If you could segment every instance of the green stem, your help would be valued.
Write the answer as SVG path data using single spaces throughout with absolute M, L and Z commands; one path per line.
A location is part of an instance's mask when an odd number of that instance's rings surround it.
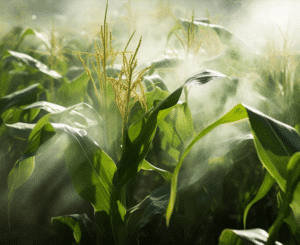
M 283 223 L 285 218 L 288 216 L 289 212 L 289 206 L 287 203 L 281 213 L 277 218 L 269 230 L 269 237 L 267 242 L 266 245 L 274 245 L 276 241 L 276 239 L 278 235 L 278 233 Z

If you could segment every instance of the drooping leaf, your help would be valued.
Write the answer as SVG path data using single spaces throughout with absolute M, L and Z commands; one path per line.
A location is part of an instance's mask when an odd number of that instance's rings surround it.
M 205 84 L 214 79 L 219 78 L 225 77 L 227 76 L 221 73 L 216 71 L 210 70 L 209 71 L 208 69 L 203 72 L 195 75 L 189 78 L 186 82 L 188 85 L 192 85 L 195 86 Z
M 62 76 L 55 71 L 54 70 L 50 70 L 47 65 L 46 65 L 30 56 L 26 54 L 13 51 L 9 50 L 11 51 L 8 51 L 8 55 L 6 55 L 5 60 L 8 62 L 15 60 L 20 61 L 26 65 L 38 70 L 43 73 L 48 75 L 55 79 L 58 79 L 62 77 Z
M 159 173 L 165 180 L 170 181 L 172 176 L 173 175 L 169 172 L 165 170 L 159 168 L 155 166 L 154 166 L 148 162 L 148 161 L 144 159 L 142 163 L 139 167 L 138 171 L 143 170 L 151 171 L 155 171 Z
M 43 89 L 41 85 L 37 83 L 30 86 L 24 89 L 5 96 L 0 99 L 0 114 L 1 114 L 8 109 L 14 106 L 20 106 L 29 104 L 35 102 L 37 99 L 38 94 L 42 91 L 43 91 Z
M 259 229 L 242 230 L 238 230 L 224 229 L 219 239 L 219 245 L 261 245 L 266 244 L 268 238 L 268 234 L 265 230 Z M 281 243 L 277 242 L 274 243 L 277 245 L 282 245 Z
M 10 134 L 19 139 L 26 140 L 27 140 L 29 136 L 35 125 L 36 124 L 32 124 L 24 123 L 18 122 L 20 123 L 8 124 L 5 125 L 10 133 Z
M 67 133 L 71 141 L 65 153 L 65 160 L 72 178 L 72 182 L 76 190 L 81 197 L 93 204 L 94 209 L 97 211 L 105 211 L 110 214 L 112 213 L 111 209 L 116 208 L 112 206 L 112 196 L 114 191 L 114 187 L 112 183 L 113 177 L 116 170 L 116 166 L 112 159 L 90 138 L 84 130 L 80 130 L 61 124 L 53 124 L 56 130 L 61 130 L 66 133 Z
M 179 66 L 183 61 L 180 59 L 176 58 L 172 58 L 167 55 L 166 56 L 160 59 L 155 60 L 151 63 L 151 67 L 148 72 L 148 75 L 152 75 L 156 69 L 157 70 L 173 69 Z
M 66 109 L 66 108 L 60 105 L 45 101 L 40 101 L 31 104 L 25 107 L 24 110 L 33 109 L 40 109 L 44 110 L 49 113 L 53 113 L 60 112 Z
M 165 211 L 168 203 L 170 190 L 170 185 L 166 185 L 154 191 L 142 201 L 137 205 L 128 210 L 127 214 L 126 215 L 126 221 L 129 232 L 129 234 L 132 234 L 149 223 L 155 214 L 163 214 Z
M 28 168 L 32 173 L 34 166 L 30 167 L 27 163 L 31 155 L 45 142 L 56 133 L 59 133 L 62 144 L 66 146 L 66 149 L 62 149 L 72 180 L 74 186 L 79 195 L 84 199 L 91 202 L 96 211 L 104 211 L 111 214 L 111 209 L 116 209 L 117 207 L 111 204 L 113 192 L 114 192 L 112 181 L 116 169 L 116 165 L 112 160 L 105 152 L 101 150 L 97 143 L 92 140 L 87 134 L 85 130 L 71 127 L 65 124 L 53 123 L 48 122 L 40 126 L 37 123 L 38 130 L 33 131 L 30 138 L 30 145 L 25 154 L 15 165 L 15 166 L 11 172 L 9 182 L 10 182 L 19 175 L 14 169 L 21 168 L 18 166 L 23 166 L 24 171 Z M 27 177 L 19 184 L 14 186 L 10 183 L 10 191 L 12 192 L 27 180 Z
M 254 137 L 255 146 L 259 157 L 263 165 L 278 184 L 283 191 L 285 191 L 286 181 L 286 167 L 289 159 L 295 152 L 300 151 L 300 137 L 295 129 L 274 119 L 269 117 L 258 111 L 246 105 L 239 104 L 233 108 L 233 109 L 199 133 L 188 146 L 182 156 L 174 171 L 171 184 L 171 190 L 170 201 L 168 206 L 166 215 L 167 225 L 169 224 L 170 219 L 175 203 L 177 187 L 178 176 L 183 160 L 195 143 L 214 128 L 221 124 L 239 121 L 248 117 Z
M 61 241 L 65 244 L 97 244 L 97 237 L 99 233 L 99 228 L 96 223 L 90 220 L 86 214 L 72 214 L 74 215 L 69 215 L 51 218 L 51 222 L 55 230 L 59 234 Z

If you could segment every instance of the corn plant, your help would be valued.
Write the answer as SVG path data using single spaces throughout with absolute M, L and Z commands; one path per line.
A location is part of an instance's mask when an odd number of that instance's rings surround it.
M 171 93 L 160 76 L 161 69 L 174 69 L 182 64 L 184 59 L 166 57 L 152 62 L 151 66 L 138 71 L 137 55 L 142 43 L 141 38 L 134 51 L 129 52 L 129 45 L 133 37 L 132 33 L 122 52 L 116 50 L 107 23 L 107 3 L 99 41 L 83 47 L 75 45 L 74 52 L 65 54 L 81 68 L 71 69 L 67 58 L 61 61 L 67 70 L 59 70 L 52 61 L 43 63 L 39 52 L 25 53 L 29 50 L 24 45 L 28 34 L 44 43 L 54 40 L 53 35 L 46 40 L 33 28 L 15 28 L 12 34 L 16 41 L 8 45 L 6 41 L 0 46 L 1 64 L 0 118 L 1 166 L 1 178 L 8 186 L 1 186 L 1 191 L 7 188 L 9 222 L 16 195 L 46 161 L 39 157 L 40 150 L 52 144 L 58 146 L 53 157 L 61 156 L 61 162 L 67 166 L 74 189 L 82 199 L 89 203 L 93 210 L 93 214 L 68 214 L 52 218 L 51 223 L 64 244 L 266 244 L 295 244 L 299 244 L 299 165 L 300 137 L 295 129 L 241 102 L 208 126 L 207 118 L 201 117 L 204 127 L 195 127 L 195 120 L 187 102 L 179 101 L 183 91 L 187 97 L 189 90 L 219 79 L 219 83 L 225 80 L 235 86 L 235 80 L 217 71 L 206 69 L 190 77 L 185 77 L 185 82 Z M 186 59 L 191 54 L 196 55 L 206 34 L 200 30 L 211 30 L 227 48 L 232 48 L 236 39 L 234 35 L 221 26 L 211 24 L 206 20 L 195 19 L 193 13 L 190 21 L 176 19 L 176 28 L 173 32 L 186 53 Z M 260 74 L 264 83 L 276 81 L 279 94 L 286 102 L 291 96 L 297 101 L 298 64 L 295 55 L 288 55 L 286 47 L 284 55 L 278 57 L 277 66 L 255 71 Z M 222 155 L 213 155 L 204 141 L 207 136 L 215 137 L 213 132 L 224 125 L 242 127 L 249 126 L 240 139 L 228 138 L 228 151 Z M 273 219 L 259 223 L 264 209 L 257 206 L 259 202 L 275 201 L 277 193 L 278 202 L 271 202 L 277 212 Z M 182 175 L 187 170 L 194 171 L 193 162 L 204 169 L 205 175 L 195 171 L 196 180 L 188 182 Z M 142 180 L 150 192 L 137 198 L 135 190 Z M 232 216 L 229 211 L 233 206 L 237 209 L 235 218 L 223 216 Z M 282 239 L 282 231 L 288 231 L 289 238 Z M 219 220 L 231 220 L 236 221 L 235 225 Z M 14 225 L 9 223 L 10 232 L 14 230 Z M 234 169 L 243 166 L 245 172 Z M 203 39 L 196 38 L 200 31 Z M 232 194 L 236 189 L 240 190 L 237 195 Z M 49 86 L 49 81 L 53 82 L 53 87 Z M 120 59 L 122 65 L 116 66 Z M 50 57 L 56 54 L 54 49 Z M 298 124 L 296 119 L 292 125 Z M 153 182 L 159 183 L 153 187 Z

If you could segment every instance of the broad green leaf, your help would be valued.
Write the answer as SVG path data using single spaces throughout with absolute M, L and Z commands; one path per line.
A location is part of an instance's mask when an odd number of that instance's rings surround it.
M 184 159 L 194 144 L 213 129 L 219 125 L 226 123 L 235 122 L 247 118 L 247 113 L 245 109 L 242 104 L 239 104 L 236 106 L 230 111 L 222 117 L 212 124 L 210 125 L 198 134 L 187 147 L 183 154 L 182 155 L 173 173 L 171 184 L 171 189 L 170 200 L 167 208 L 166 215 L 166 220 L 168 226 L 170 221 L 170 220 L 175 204 L 177 188 L 178 175 Z
M 241 230 L 237 230 L 225 229 L 221 234 L 220 238 L 219 239 L 219 245 L 261 245 L 266 244 L 268 238 L 268 234 L 265 230 L 259 229 Z M 277 245 L 282 245 L 281 243 L 277 242 L 274 243 Z
M 0 115 L 5 111 L 10 108 L 14 106 L 19 106 L 26 105 L 32 103 L 36 101 L 38 95 L 43 89 L 41 85 L 37 83 L 30 86 L 22 90 L 17 91 L 11 94 L 5 96 L 0 99 Z
M 285 191 L 286 177 L 286 171 L 285 171 L 288 161 L 292 154 L 300 150 L 300 137 L 297 132 L 293 128 L 267 116 L 260 112 L 246 105 L 238 104 L 229 112 L 206 128 L 197 135 L 186 149 L 181 158 L 174 171 L 171 186 L 171 190 L 170 201 L 168 206 L 166 215 L 167 225 L 169 224 L 170 218 L 175 204 L 177 185 L 177 181 L 180 168 L 185 157 L 191 149 L 192 146 L 200 139 L 215 127 L 224 123 L 235 122 L 247 118 L 249 119 L 250 124 L 254 137 L 255 146 L 259 157 L 263 165 L 278 184 L 283 191 Z
M 14 194 L 16 189 L 26 182 L 31 175 L 34 169 L 35 165 L 35 158 L 36 157 L 33 156 L 29 157 L 24 159 L 24 160 L 20 159 L 14 166 L 10 172 L 8 178 L 7 182 L 8 184 L 8 215 L 9 227 L 10 225 L 10 210 Z
M 177 105 L 173 106 L 173 109 L 164 120 L 158 121 L 159 135 L 156 137 L 159 137 L 159 152 L 154 152 L 157 156 L 160 162 L 168 165 L 172 165 L 179 161 L 180 154 L 184 149 L 186 144 L 191 138 L 194 132 L 193 119 L 188 105 L 186 102 L 178 101 Z M 155 142 L 154 141 L 153 146 L 154 147 Z
M 275 181 L 273 177 L 272 178 L 268 171 L 265 175 L 264 179 L 255 197 L 247 206 L 244 212 L 243 221 L 244 225 L 244 229 L 246 229 L 246 221 L 248 213 L 250 209 L 253 205 L 264 197 L 275 183 Z
M 92 149 L 100 149 L 96 143 L 86 136 L 86 131 L 79 131 L 83 128 L 87 128 L 96 123 L 90 119 L 85 117 L 77 111 L 86 110 L 90 107 L 84 104 L 80 104 L 66 109 L 62 111 L 59 111 L 63 108 L 58 108 L 53 104 L 41 103 L 32 105 L 32 107 L 46 107 L 46 110 L 58 110 L 58 112 L 46 115 L 40 119 L 37 123 L 33 129 L 33 125 L 25 124 L 17 123 L 19 124 L 8 125 L 9 129 L 14 131 L 17 130 L 21 130 L 23 133 L 28 134 L 30 130 L 31 132 L 28 139 L 29 145 L 26 150 L 24 154 L 16 163 L 13 169 L 10 174 L 12 176 L 18 176 L 18 172 L 14 171 L 22 165 L 23 172 L 27 171 L 32 172 L 35 165 L 28 164 L 29 159 L 33 156 L 38 148 L 56 134 L 57 130 L 61 132 L 65 130 L 67 133 L 69 132 L 75 141 L 77 140 L 80 147 L 81 141 L 90 143 L 94 148 Z M 105 153 L 99 152 L 95 152 L 95 153 L 86 149 L 89 154 L 89 161 L 95 164 L 94 169 L 97 169 L 98 164 L 100 164 L 97 159 L 98 154 L 103 158 L 106 163 L 108 161 L 106 156 L 105 158 Z M 81 126 L 81 128 L 72 128 L 71 126 L 64 124 L 49 123 L 54 120 L 58 121 L 64 120 L 65 117 L 71 118 L 74 117 L 74 120 L 80 121 L 82 124 L 74 123 L 76 125 Z M 24 177 L 24 180 L 18 185 L 9 185 L 9 191 L 12 192 L 28 179 Z M 74 157 L 79 154 L 80 150 L 73 153 Z M 87 180 L 86 185 L 91 184 Z M 80 137 L 81 132 L 85 133 Z M 106 181 L 104 177 L 103 176 L 103 181 Z M 98 203 L 94 204 L 99 207 Z M 92 177 L 89 181 L 93 181 Z M 12 178 L 10 177 L 10 183 Z M 110 170 L 113 171 L 112 167 Z
M 10 134 L 19 139 L 26 140 L 27 140 L 31 132 L 35 126 L 35 124 L 21 123 L 20 121 L 19 123 L 9 124 L 5 124 L 5 125 L 10 133 Z
M 40 120 L 30 135 L 30 144 L 23 157 L 25 160 L 20 160 L 16 163 L 16 167 L 21 164 L 25 170 L 26 168 L 27 159 L 45 142 L 56 133 L 62 136 L 59 138 L 67 148 L 63 150 L 65 158 L 72 180 L 74 186 L 79 195 L 84 199 L 92 203 L 96 211 L 105 211 L 110 214 L 112 209 L 117 207 L 112 205 L 112 197 L 114 189 L 112 182 L 113 177 L 116 170 L 116 166 L 112 159 L 103 151 L 100 148 L 97 143 L 90 138 L 85 130 L 72 127 L 68 125 L 60 123 L 51 123 Z M 15 175 L 13 171 L 10 174 Z M 15 188 L 19 187 L 21 185 L 17 185 Z M 48 119 L 45 117 L 41 119 Z M 25 179 L 21 184 L 27 180 Z
M 118 171 L 116 176 L 117 186 L 123 186 L 131 178 L 136 175 L 139 165 L 143 160 L 148 152 L 151 143 L 155 133 L 157 125 L 158 115 L 160 111 L 171 108 L 176 105 L 181 95 L 184 86 L 191 85 L 199 85 L 204 84 L 216 78 L 220 77 L 220 73 L 212 71 L 205 71 L 192 77 L 188 79 L 185 83 L 166 98 L 160 101 L 156 106 L 150 110 L 142 117 L 137 121 L 129 127 L 128 131 L 124 132 L 125 143 L 123 146 L 123 151 L 118 167 Z
M 13 168 L 9 174 L 8 181 L 8 187 L 10 191 L 14 190 L 21 186 L 31 175 L 33 171 L 35 164 L 35 157 L 33 156 L 23 160 L 19 160 Z
M 37 149 L 44 143 L 47 141 L 56 134 L 55 130 L 52 125 L 48 122 L 49 118 L 48 115 L 46 115 L 38 121 L 38 122 L 31 132 L 28 139 L 29 143 L 29 145 L 24 155 L 29 155 L 34 154 Z
M 97 236 L 100 232 L 99 228 L 96 223 L 90 220 L 86 214 L 74 214 L 65 216 L 55 217 L 50 220 L 55 230 L 59 235 L 64 244 L 97 244 Z
M 165 211 L 168 203 L 170 190 L 170 185 L 166 185 L 154 191 L 142 201 L 137 205 L 128 210 L 127 214 L 126 215 L 126 221 L 129 233 L 130 234 L 132 234 L 149 223 L 150 222 L 152 217 L 156 214 L 163 214 Z
M 55 71 L 54 70 L 50 70 L 47 65 L 46 65 L 30 56 L 26 54 L 13 51 L 12 52 L 11 50 L 7 52 L 11 55 L 10 56 L 6 56 L 6 61 L 10 61 L 15 60 L 23 62 L 26 65 L 38 70 L 43 73 L 48 75 L 55 79 L 58 79 L 62 77 L 62 76 Z
M 84 199 L 92 203 L 95 211 L 105 211 L 110 214 L 112 214 L 112 209 L 117 208 L 112 205 L 112 196 L 114 191 L 114 187 L 112 183 L 113 177 L 116 170 L 116 166 L 112 159 L 88 136 L 84 130 L 80 130 L 61 124 L 53 124 L 57 130 L 62 130 L 70 136 L 70 142 L 65 154 L 65 158 L 72 180 L 73 185 L 80 196 Z
M 39 101 L 34 103 L 33 103 L 25 107 L 24 110 L 33 109 L 40 109 L 44 110 L 49 113 L 53 113 L 60 112 L 66 109 L 66 108 L 57 104 L 52 103 L 45 101 Z
M 170 182 L 172 175 L 171 173 L 165 170 L 159 168 L 155 166 L 154 166 L 148 162 L 148 161 L 144 159 L 142 163 L 142 165 L 141 163 L 138 170 L 139 172 L 142 168 L 142 170 L 151 171 L 155 171 L 159 173 L 164 179 Z
M 84 100 L 84 96 L 86 95 L 88 82 L 90 78 L 86 72 L 84 72 L 79 76 L 77 77 L 69 83 L 64 83 L 60 88 L 58 93 L 60 101 L 61 101 L 66 105 L 72 105 L 76 103 L 83 102 Z

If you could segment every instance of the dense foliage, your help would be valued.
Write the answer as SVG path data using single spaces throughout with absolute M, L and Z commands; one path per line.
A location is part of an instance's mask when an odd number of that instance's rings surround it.
M 1 40 L 0 51 L 0 130 L 1 192 L 3 196 L 1 234 L 0 241 L 6 244 L 232 244 L 300 244 L 300 184 L 300 139 L 298 127 L 300 121 L 299 92 L 300 59 L 296 54 L 290 54 L 286 48 L 283 53 L 264 55 L 252 50 L 224 27 L 214 24 L 208 19 L 196 19 L 193 12 L 190 19 L 174 19 L 174 25 L 167 35 L 167 47 L 173 49 L 147 65 L 138 63 L 138 53 L 143 42 L 141 38 L 133 51 L 129 50 L 134 34 L 123 44 L 118 44 L 118 28 L 111 32 L 108 24 L 107 9 L 97 40 L 68 39 L 54 35 L 54 30 L 48 35 L 35 28 L 15 27 Z M 240 101 L 232 105 L 245 78 L 255 83 L 256 109 Z M 73 209 L 68 194 L 73 189 L 82 199 L 82 213 L 72 214 Z M 206 98 L 209 108 L 204 105 L 202 96 L 191 96 L 212 84 L 217 84 L 215 95 Z M 32 225 L 26 210 L 31 205 L 38 208 Z M 64 210 L 55 211 L 58 199 L 67 204 Z M 38 183 L 33 197 L 22 195 L 32 187 Z M 199 71 L 192 75 L 189 70 L 190 66 Z M 31 200 L 27 206 L 22 206 L 24 199 Z M 55 213 L 49 226 L 48 216 Z M 62 178 L 58 173 L 66 171 Z M 65 195 L 64 199 L 55 198 Z

